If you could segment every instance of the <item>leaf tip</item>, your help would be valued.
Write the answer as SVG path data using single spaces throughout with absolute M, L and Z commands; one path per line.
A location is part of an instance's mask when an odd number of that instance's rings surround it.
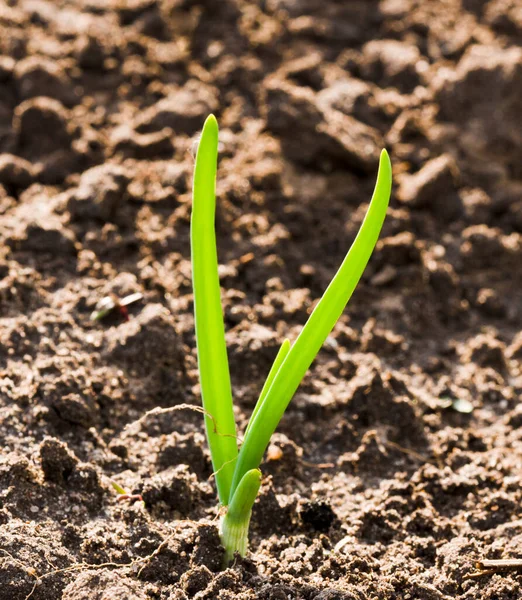
M 380 158 L 378 174 L 378 182 L 383 176 L 384 180 L 391 189 L 393 174 L 391 161 L 387 150 L 383 148 L 380 155 Z
M 203 128 L 203 132 L 208 131 L 216 134 L 217 136 L 218 130 L 218 123 L 216 118 L 213 114 L 209 114 L 206 119 Z
M 384 147 L 381 151 L 380 158 L 380 163 L 383 164 L 383 163 L 388 165 L 391 170 L 391 161 L 388 153 L 386 149 Z

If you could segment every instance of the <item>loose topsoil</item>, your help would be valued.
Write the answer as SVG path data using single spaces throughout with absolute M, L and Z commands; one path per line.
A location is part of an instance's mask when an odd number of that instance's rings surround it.
M 3 0 L 0 11 L 0 600 L 289 599 L 324 600 L 427 599 L 520 599 L 521 572 L 477 574 L 477 559 L 522 557 L 522 167 L 522 11 L 518 0 L 120 0 Z M 215 112 L 221 127 L 217 228 L 227 339 L 239 430 L 243 429 L 283 337 L 293 340 L 354 239 L 372 191 L 380 149 L 387 146 L 394 164 L 394 192 L 383 233 L 359 288 L 290 405 L 263 465 L 264 482 L 253 513 L 250 554 L 222 572 L 215 491 L 200 413 L 184 410 L 147 414 L 152 408 L 200 403 L 195 350 L 189 241 L 191 171 L 198 132 L 208 113 Z M 110 292 L 121 296 L 141 291 L 143 300 L 101 322 L 89 320 L 95 304 Z M 109 479 L 142 498 L 119 501 Z

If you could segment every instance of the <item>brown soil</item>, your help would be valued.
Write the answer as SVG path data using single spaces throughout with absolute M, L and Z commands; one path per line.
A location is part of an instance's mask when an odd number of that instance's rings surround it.
M 0 600 L 211 599 L 520 599 L 521 573 L 498 573 L 472 578 L 476 559 L 522 557 L 522 275 L 522 14 L 518 0 L 127 0 L 4 0 L 0 5 L 0 448 Z M 387 146 L 394 164 L 395 191 L 381 239 L 359 288 L 284 417 L 263 470 L 265 478 L 253 516 L 250 556 L 222 573 L 214 487 L 200 413 L 183 411 L 141 417 L 152 408 L 199 403 L 192 313 L 189 241 L 191 151 L 206 114 L 215 111 L 221 126 L 218 233 L 228 341 L 238 420 L 242 430 L 281 340 L 294 337 L 350 245 L 371 194 L 380 147 Z M 130 317 L 94 323 L 89 316 L 98 300 L 112 291 L 120 296 L 142 291 L 144 300 L 129 307 Z M 145 502 L 118 502 L 109 477 Z

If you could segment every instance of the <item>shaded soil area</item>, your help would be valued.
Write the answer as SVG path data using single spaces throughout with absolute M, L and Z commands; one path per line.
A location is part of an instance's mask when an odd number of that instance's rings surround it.
M 262 0 L 4 0 L 0 10 L 0 600 L 291 599 L 320 600 L 460 599 L 504 600 L 520 598 L 521 573 L 499 573 L 473 578 L 477 559 L 522 557 L 522 128 L 522 11 L 517 0 Z M 358 290 L 289 407 L 262 467 L 265 476 L 252 521 L 251 553 L 224 572 L 216 524 L 219 515 L 200 413 L 186 410 L 147 414 L 152 408 L 200 404 L 193 328 L 189 236 L 191 172 L 198 132 L 210 111 L 221 123 L 217 227 L 228 347 L 239 427 L 242 432 L 282 339 L 293 340 L 354 239 L 372 191 L 380 149 L 387 146 L 394 165 L 394 195 L 381 238 Z M 129 307 L 129 316 L 94 322 L 89 317 L 101 297 L 142 293 L 143 299 Z M 145 501 L 119 501 L 110 479 Z

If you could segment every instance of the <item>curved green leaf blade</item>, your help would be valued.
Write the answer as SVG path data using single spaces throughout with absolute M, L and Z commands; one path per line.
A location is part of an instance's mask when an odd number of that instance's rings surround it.
M 193 206 L 191 220 L 191 244 L 196 338 L 202 399 L 204 407 L 209 416 L 204 417 L 219 497 L 222 504 L 228 505 L 235 460 L 238 453 L 228 361 L 225 339 L 223 315 L 221 305 L 215 230 L 215 187 L 217 167 L 218 127 L 215 117 L 211 114 L 205 121 L 197 152 L 193 185 Z
M 376 185 L 369 208 L 357 236 L 343 262 L 281 365 L 263 402 L 249 426 L 242 445 L 236 465 L 232 487 L 232 494 L 246 472 L 259 466 L 270 439 L 300 383 L 322 345 L 342 313 L 362 275 L 375 246 L 384 221 L 391 191 L 392 175 L 391 164 L 387 152 L 382 150 Z
M 290 349 L 290 340 L 285 339 L 278 352 L 263 387 L 257 402 L 250 418 L 245 434 L 246 435 L 256 415 L 263 403 L 274 379 L 283 361 Z

